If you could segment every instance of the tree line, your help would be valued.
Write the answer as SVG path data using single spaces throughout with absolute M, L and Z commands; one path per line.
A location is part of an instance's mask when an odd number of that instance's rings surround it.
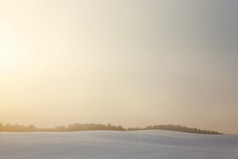
M 184 132 L 202 134 L 222 134 L 222 133 L 215 131 L 206 130 L 202 130 L 197 128 L 190 128 L 185 126 L 179 125 L 171 125 L 173 124 L 167 125 L 154 125 L 148 126 L 143 128 L 139 127 L 125 128 L 119 125 L 117 126 L 109 124 L 105 125 L 106 124 L 93 124 L 95 123 L 84 124 L 76 123 L 67 125 L 67 126 L 61 125 L 63 126 L 57 126 L 53 128 L 40 128 L 36 127 L 32 124 L 27 126 L 15 124 L 16 125 L 8 124 L 4 125 L 0 123 L 0 132 L 48 132 L 59 132 L 74 131 L 78 131 L 97 130 L 106 130 L 125 131 L 129 131 L 148 130 L 167 130 Z
M 170 124 L 168 125 L 158 125 L 148 126 L 144 128 L 137 128 L 139 127 L 133 128 L 128 128 L 128 130 L 169 130 L 173 131 L 186 132 L 190 133 L 205 134 L 223 134 L 217 131 L 206 130 L 202 130 L 197 128 L 191 128 L 181 125 L 174 125 Z
M 16 125 L 8 124 L 4 125 L 0 123 L 0 132 L 38 132 L 42 131 L 51 132 L 56 132 L 73 131 L 78 131 L 95 130 L 113 130 L 122 131 L 126 131 L 126 129 L 119 125 L 117 126 L 109 124 L 106 125 L 102 124 L 92 124 L 94 123 L 86 124 L 80 124 L 78 123 L 70 124 L 66 126 L 62 125 L 63 126 L 57 126 L 53 128 L 39 128 L 35 126 L 32 124 L 27 126 L 15 124 Z

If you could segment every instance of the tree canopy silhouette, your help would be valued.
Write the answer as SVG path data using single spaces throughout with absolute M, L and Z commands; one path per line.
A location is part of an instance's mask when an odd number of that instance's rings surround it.
M 171 125 L 173 124 L 167 125 L 156 125 L 148 126 L 144 128 L 137 127 L 131 128 L 125 128 L 119 125 L 117 126 L 110 124 L 104 125 L 106 124 L 93 124 L 95 123 L 82 124 L 78 123 L 70 124 L 66 126 L 62 125 L 63 126 L 57 126 L 53 128 L 38 128 L 36 127 L 32 124 L 27 126 L 15 124 L 15 125 L 8 124 L 4 125 L 0 123 L 0 132 L 38 132 L 42 131 L 55 132 L 75 131 L 79 131 L 96 130 L 106 130 L 125 131 L 145 130 L 155 130 L 153 129 L 160 130 L 168 130 L 184 132 L 202 134 L 222 134 L 222 133 L 215 131 L 206 130 L 202 130 L 197 128 L 190 128 L 185 126 L 179 125 Z

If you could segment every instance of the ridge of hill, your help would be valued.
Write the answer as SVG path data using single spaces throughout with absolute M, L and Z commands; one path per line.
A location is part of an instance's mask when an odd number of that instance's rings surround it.
M 42 131 L 51 132 L 58 132 L 77 131 L 96 130 L 109 130 L 126 131 L 145 130 L 150 130 L 154 129 L 159 130 L 170 130 L 175 131 L 192 133 L 203 134 L 223 134 L 220 132 L 208 130 L 203 130 L 196 128 L 190 128 L 185 126 L 179 125 L 171 125 L 173 124 L 165 125 L 154 125 L 148 126 L 143 128 L 139 127 L 125 128 L 119 125 L 117 126 L 109 124 L 105 125 L 106 124 L 96 124 L 92 123 L 86 124 L 80 124 L 78 123 L 70 124 L 66 126 L 57 126 L 53 128 L 40 128 L 36 127 L 32 124 L 27 126 L 15 124 L 15 125 L 8 124 L 4 125 L 0 123 L 0 132 L 44 132 Z

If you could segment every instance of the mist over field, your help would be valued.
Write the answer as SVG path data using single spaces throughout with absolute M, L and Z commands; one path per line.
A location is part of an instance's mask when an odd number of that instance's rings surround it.
M 0 159 L 123 159 L 238 159 L 238 136 L 229 134 L 238 134 L 238 10 L 238 0 L 233 0 L 0 0 Z
M 238 133 L 237 117 L 238 79 L 238 44 L 238 19 L 238 2 L 234 0 L 219 0 L 215 1 L 199 0 L 180 0 L 176 1 L 168 0 L 120 0 L 116 1 L 106 0 L 39 0 L 0 0 L 0 122 L 4 124 L 36 125 L 40 127 L 52 127 L 76 122 L 85 123 L 96 123 L 122 125 L 129 127 L 144 127 L 148 125 L 165 124 L 183 125 L 210 130 L 215 130 L 226 133 Z

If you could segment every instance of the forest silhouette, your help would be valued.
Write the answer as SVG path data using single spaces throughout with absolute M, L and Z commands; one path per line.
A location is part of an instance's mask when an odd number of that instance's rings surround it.
M 223 134 L 223 133 L 215 131 L 206 130 L 202 130 L 197 128 L 190 128 L 185 126 L 179 125 L 171 125 L 173 124 L 165 125 L 155 125 L 144 127 L 145 128 L 137 127 L 125 128 L 119 125 L 117 126 L 109 124 L 105 125 L 106 124 L 93 124 L 95 123 L 82 124 L 76 123 L 67 125 L 67 126 L 61 125 L 63 126 L 57 126 L 53 128 L 39 128 L 35 126 L 32 124 L 27 126 L 15 124 L 15 125 L 8 124 L 4 125 L 0 123 L 0 132 L 60 132 L 75 131 L 79 131 L 98 130 L 105 130 L 124 131 L 130 131 L 149 130 L 167 130 L 184 132 L 202 134 Z

